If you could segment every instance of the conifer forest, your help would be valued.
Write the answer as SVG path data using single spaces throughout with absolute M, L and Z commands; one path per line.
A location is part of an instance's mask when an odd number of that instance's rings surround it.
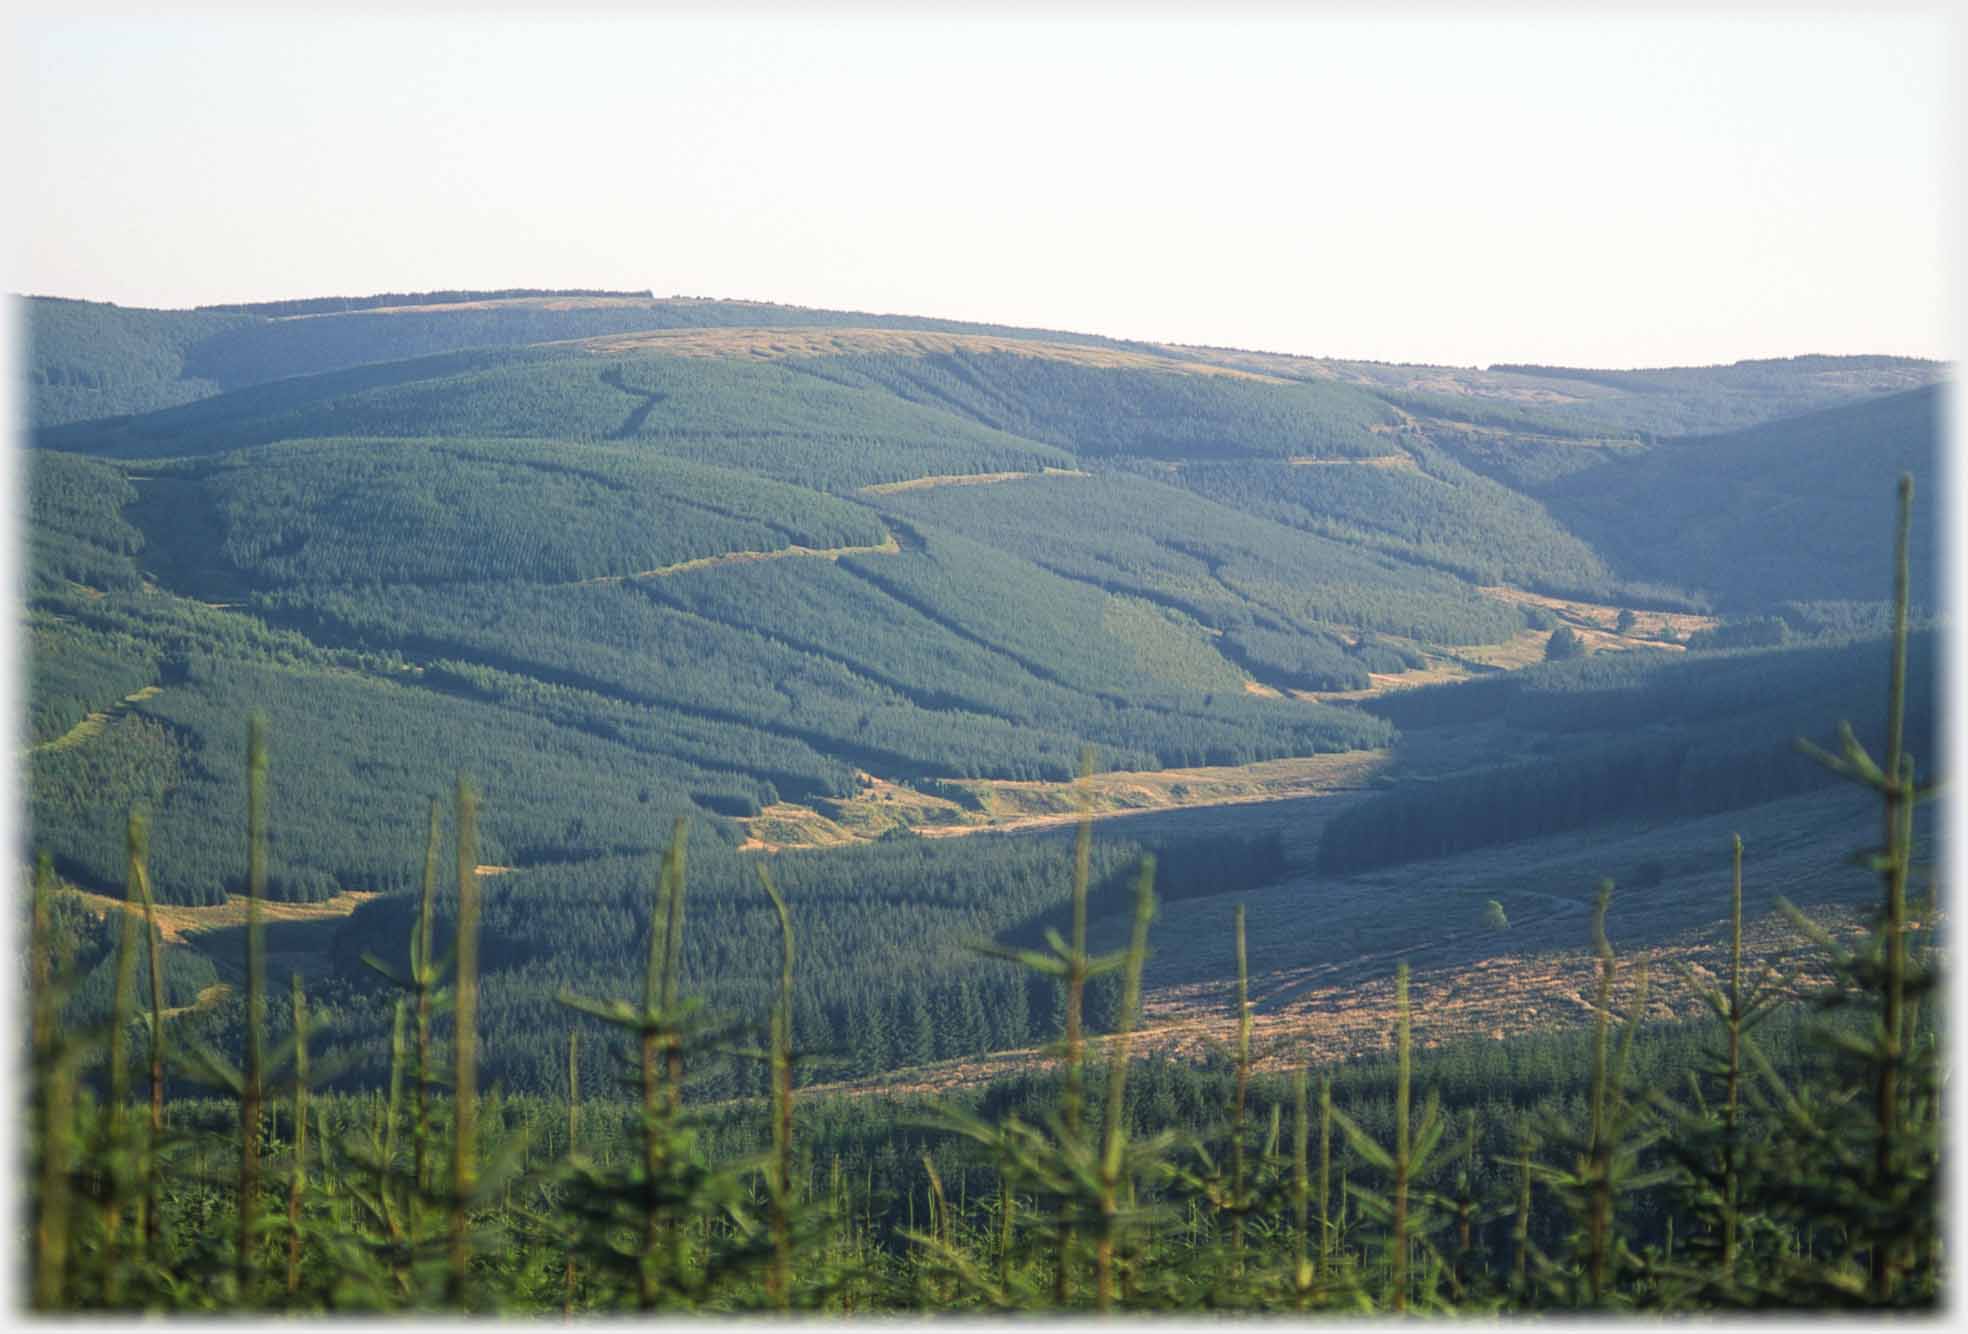
M 1333 1316 L 1935 1312 L 1946 1302 L 1947 905 L 1939 883 L 1941 437 L 1950 365 L 1903 356 L 1803 357 L 1648 372 L 1501 364 L 1482 371 L 1193 347 L 980 323 L 594 289 L 505 288 L 153 309 L 24 297 L 19 856 L 18 1303 L 32 1313 L 397 1315 L 1227 1313 Z

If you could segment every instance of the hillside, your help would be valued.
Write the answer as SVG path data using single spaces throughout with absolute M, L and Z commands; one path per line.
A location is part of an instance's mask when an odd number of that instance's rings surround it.
M 1815 791 L 1768 754 L 1799 730 L 1819 735 L 1878 668 L 1889 475 L 1909 470 L 1932 503 L 1944 365 L 1887 358 L 1811 358 L 1661 372 L 1399 366 L 1135 343 L 1040 330 L 630 293 L 409 293 L 175 313 L 30 299 L 28 815 L 31 839 L 82 890 L 120 893 L 126 810 L 153 810 L 152 877 L 165 902 L 217 914 L 240 885 L 244 718 L 263 710 L 271 731 L 272 893 L 353 910 L 292 923 L 292 963 L 339 986 L 340 1038 L 372 1075 L 388 1017 L 355 959 L 399 948 L 431 799 L 467 769 L 485 796 L 479 859 L 491 868 L 486 986 L 514 1086 L 545 1087 L 553 1058 L 536 1044 L 560 986 L 630 976 L 650 859 L 686 815 L 703 889 L 689 969 L 723 1003 L 748 1004 L 767 979 L 774 922 L 748 876 L 754 847 L 844 842 L 775 859 L 810 924 L 806 1004 L 819 1046 L 874 1031 L 833 1073 L 850 1077 L 1036 1041 L 1052 1002 L 961 954 L 964 942 L 1040 930 L 1062 893 L 1058 849 L 1040 839 L 910 837 L 1059 818 L 1083 745 L 1134 779 L 1105 789 L 1109 811 L 1317 794 L 1327 851 L 1279 852 L 1280 828 L 1245 824 L 1218 841 L 1116 833 L 1099 866 L 1111 896 L 1141 848 L 1159 849 L 1169 899 L 1202 901 L 1325 874 L 1364 884 L 1419 855 L 1457 855 L 1644 818 L 1672 826 Z M 1922 509 L 1914 586 L 1934 606 L 1933 511 Z M 1561 623 L 1598 654 L 1530 670 Z M 216 933 L 183 986 L 200 994 L 230 949 Z M 1287 783 L 1255 765 L 1333 765 Z

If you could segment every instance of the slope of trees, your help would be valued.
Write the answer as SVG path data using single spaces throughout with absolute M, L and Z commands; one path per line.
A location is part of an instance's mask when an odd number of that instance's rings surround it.
M 1626 370 L 1603 370 L 1498 365 L 1489 370 L 1535 375 L 1541 382 L 1581 386 L 1580 402 L 1551 404 L 1540 411 L 1559 420 L 1586 420 L 1603 430 L 1639 433 L 1656 438 L 1732 431 L 1818 411 L 1852 399 L 1855 386 L 1862 397 L 1931 385 L 1946 376 L 1946 363 L 1904 357 L 1808 355 L 1784 359 L 1745 360 L 1724 366 Z
M 530 792 L 523 823 L 498 816 L 486 827 L 487 854 L 508 863 L 562 862 L 644 847 L 649 809 L 743 818 L 778 800 L 851 795 L 863 768 L 900 781 L 972 777 L 1065 779 L 1089 740 L 1117 767 L 1226 764 L 1386 743 L 1393 729 L 1359 713 L 1252 697 L 1201 626 L 1145 605 L 1110 615 L 1110 595 L 985 548 L 900 525 L 909 547 L 893 555 L 729 565 L 622 584 L 542 585 L 752 545 L 874 545 L 888 528 L 868 507 L 621 447 L 488 442 L 338 440 L 264 446 L 256 453 L 143 468 L 136 483 L 97 461 L 42 452 L 33 533 L 69 542 L 117 575 L 80 591 L 44 556 L 35 598 L 34 739 L 53 740 L 93 710 L 117 714 L 78 754 L 36 754 L 31 782 L 30 818 L 65 874 L 95 889 L 116 884 L 112 816 L 91 785 L 151 802 L 160 813 L 157 891 L 167 901 L 213 902 L 238 875 L 213 849 L 236 801 L 222 764 L 242 712 L 261 704 L 309 760 L 307 795 L 320 821 L 290 830 L 272 850 L 272 893 L 302 899 L 378 883 L 392 868 L 393 815 L 428 776 L 468 760 L 502 796 Z M 584 770 L 632 797 L 590 806 L 576 800 Z M 131 550 L 155 578 L 222 606 L 139 586 Z
M 1269 383 L 1254 378 L 1093 367 L 1008 352 L 977 353 L 956 351 L 917 357 L 840 356 L 802 363 L 827 378 L 878 384 L 903 399 L 938 408 L 1015 435 L 1056 445 L 1084 458 L 1119 456 L 1178 459 L 1293 455 L 1354 458 L 1385 453 L 1385 443 L 1371 432 L 1398 420 L 1386 405 L 1358 388 L 1330 383 Z
M 1417 690 L 1373 702 L 1373 708 L 1412 727 L 1497 721 L 1520 733 L 1546 734 L 1543 759 L 1403 785 L 1336 815 L 1323 834 L 1318 861 L 1325 872 L 1340 874 L 1631 818 L 1688 816 L 1738 808 L 1821 787 L 1833 779 L 1789 740 L 1802 734 L 1830 746 L 1822 720 L 1876 685 L 1890 666 L 1885 639 L 1708 656 L 1623 653 L 1557 662 L 1506 677 Z M 1921 754 L 1934 754 L 1937 634 L 1929 630 L 1910 638 L 1906 724 L 1911 746 Z M 1882 718 L 1851 718 L 1859 736 L 1874 744 L 1886 729 Z
M 554 289 L 516 288 L 484 290 L 444 290 L 410 293 L 387 293 L 358 297 L 330 297 L 201 306 L 197 310 L 248 314 L 272 317 L 331 314 L 379 308 L 510 300 L 522 298 L 621 297 L 653 300 L 653 292 L 600 289 Z
M 1889 581 L 1888 557 L 1866 538 L 1877 516 L 1876 478 L 1905 472 L 1917 481 L 1914 568 L 1916 587 L 1932 590 L 1935 584 L 1941 390 L 1928 388 L 1837 407 L 1727 435 L 1677 440 L 1646 453 L 1570 474 L 1545 490 L 1545 501 L 1553 513 L 1594 544 L 1621 576 L 1711 590 L 1718 606 L 1743 613 L 1783 600 L 1842 600 L 1876 598 Z
M 1059 840 L 980 835 L 961 839 L 888 841 L 820 852 L 782 852 L 770 858 L 771 877 L 803 922 L 795 997 L 803 1083 L 877 1075 L 902 1066 L 1045 1043 L 1059 1034 L 1058 996 L 1051 984 L 976 954 L 970 947 L 998 938 L 1024 943 L 1057 920 L 1071 893 L 1072 846 Z M 554 1000 L 563 990 L 624 991 L 633 988 L 648 959 L 652 855 L 512 871 L 486 880 L 481 949 L 486 1075 L 511 1092 L 550 1093 L 564 1086 L 565 1011 Z M 680 963 L 683 984 L 722 1014 L 743 1014 L 769 1003 L 778 968 L 778 920 L 756 881 L 755 856 L 692 836 L 689 929 Z M 1165 867 L 1167 897 L 1245 891 L 1270 883 L 1285 870 L 1275 835 L 1182 840 L 1099 839 L 1092 861 L 1091 912 L 1125 911 L 1144 851 Z M 388 998 L 359 959 L 365 951 L 401 965 L 417 907 L 415 895 L 390 895 L 362 905 L 335 938 L 339 1024 L 333 1040 L 361 1058 L 344 1083 L 370 1087 L 387 1078 Z M 763 1092 L 757 1067 L 710 1068 L 692 1082 L 694 1095 L 709 1098 Z M 1090 999 L 1099 1021 L 1114 1019 L 1119 988 L 1103 982 Z M 439 937 L 455 929 L 451 909 L 440 904 Z M 585 1033 L 600 1045 L 605 1028 L 590 1024 Z
M 327 643 L 398 653 L 417 660 L 461 660 L 553 684 L 802 741 L 862 768 L 898 777 L 1065 778 L 1081 741 L 1094 740 L 1123 768 L 1229 763 L 1382 743 L 1391 733 L 1377 721 L 1346 711 L 1163 688 L 1125 699 L 1053 684 L 1016 658 L 972 642 L 843 573 L 816 562 L 793 570 L 722 570 L 649 582 L 647 586 L 605 585 L 562 589 L 477 585 L 294 595 L 263 603 L 269 613 Z M 1086 676 L 1107 651 L 1094 630 L 1072 646 Z M 728 583 L 757 590 L 758 598 L 731 614 Z M 732 617 L 710 619 L 691 604 Z
M 251 322 L 245 317 L 214 312 L 198 313 L 124 308 L 106 304 L 36 296 L 18 302 L 30 352 L 25 368 L 27 421 L 39 427 L 162 409 L 216 393 L 218 384 L 187 365 L 192 352 L 200 343 Z
M 885 508 L 1012 553 L 1060 574 L 1176 607 L 1215 629 L 1237 628 L 1261 618 L 1311 632 L 1328 625 L 1367 628 L 1437 644 L 1474 644 L 1506 640 L 1524 625 L 1518 612 L 1478 596 L 1468 585 L 1443 574 L 1407 566 L 1243 512 L 1168 485 L 1133 476 L 1104 474 L 1089 478 L 1011 482 L 989 487 L 936 489 L 885 496 Z
M 1182 486 L 1238 509 L 1337 541 L 1453 573 L 1478 584 L 1510 583 L 1543 591 L 1606 594 L 1612 586 L 1611 573 L 1590 546 L 1565 529 L 1538 502 L 1461 466 L 1449 454 L 1416 440 L 1400 458 L 1415 461 L 1417 467 L 1307 466 L 1256 462 L 1192 464 L 1168 476 Z
M 488 1025 L 530 1017 L 479 986 L 529 950 L 523 902 L 498 907 L 472 874 L 471 784 L 457 787 L 458 890 L 390 920 L 390 939 L 457 942 L 439 964 L 418 944 L 361 962 L 377 1005 L 331 984 L 311 1012 L 296 973 L 287 1007 L 267 1006 L 265 936 L 248 916 L 244 997 L 167 1022 L 163 1005 L 191 980 L 162 968 L 147 1008 L 137 995 L 144 826 L 130 823 L 131 912 L 115 946 L 36 875 L 30 943 L 30 1272 L 36 1308 L 553 1309 L 1127 1309 L 1443 1312 L 1928 1308 L 1944 1290 L 1939 1209 L 1943 1027 L 1927 998 L 1941 978 L 1933 937 L 1906 918 L 1915 840 L 1909 793 L 1852 744 L 1844 768 L 1883 797 L 1890 836 L 1874 856 L 1884 904 L 1856 954 L 1828 940 L 1813 1015 L 1743 973 L 1739 860 L 1729 982 L 1703 990 L 1720 1021 L 1647 1030 L 1606 929 L 1610 882 L 1590 922 L 1598 969 L 1589 1031 L 1416 1054 L 1408 966 L 1396 969 L 1392 1054 L 1322 1071 L 1316 1105 L 1304 1065 L 1281 1081 L 1255 1076 L 1238 920 L 1237 1044 L 1210 1069 L 1129 1060 L 1157 866 L 1138 866 L 1130 947 L 1096 964 L 1082 926 L 1111 862 L 1080 842 L 1068 941 L 1054 931 L 1049 953 L 1004 951 L 1035 979 L 1064 978 L 1058 1067 L 964 1096 L 902 1106 L 795 1098 L 794 1071 L 828 1048 L 836 1013 L 796 981 L 793 921 L 826 937 L 827 872 L 786 896 L 764 880 L 779 930 L 749 931 L 716 892 L 685 934 L 682 826 L 657 878 L 588 908 L 598 948 L 632 943 L 642 959 L 642 1007 L 559 989 L 543 1096 L 515 1096 L 473 1056 Z M 888 959 L 930 961 L 934 989 L 897 1010 L 897 1046 L 915 1061 L 997 1038 L 1010 1018 L 903 930 Z M 764 1052 L 730 1048 L 744 1021 L 677 1000 L 699 965 L 720 981 L 744 970 L 742 939 L 772 1015 Z M 388 1098 L 320 1088 L 348 1075 L 351 1037 L 389 1012 Z M 913 849 L 912 883 L 967 896 L 938 854 Z M 1028 849 L 999 863 L 999 885 L 1046 878 Z M 596 1094 L 596 1066 L 629 1070 L 629 1101 Z M 858 1042 L 887 1028 L 866 1002 L 844 1016 Z M 1089 977 L 1122 972 L 1121 1003 L 1097 1002 Z M 434 1031 L 425 1004 L 439 986 L 460 998 Z M 1235 854 L 1217 846 L 1190 851 L 1220 874 Z M 186 1074 L 236 1096 L 186 1099 Z M 197 1060 L 169 1067 L 163 1045 L 187 1040 Z M 213 1044 L 246 1052 L 242 1075 L 226 1070 Z M 1883 770 L 1913 774 L 1896 736 Z M 595 981 L 635 990 L 634 964 Z M 69 1006 L 107 1023 L 64 1025 Z M 426 857 L 443 850 L 434 808 Z M 1113 1034 L 1091 1060 L 1087 1032 Z M 150 1114 L 132 1094 L 148 1072 Z
M 540 442 L 339 439 L 266 446 L 169 474 L 196 484 L 216 511 L 220 554 L 255 586 L 486 581 L 562 582 L 635 573 L 730 552 L 879 545 L 888 537 L 877 518 L 861 506 L 768 480 L 630 449 Z
M 484 439 L 489 437 L 632 442 L 667 454 L 834 491 L 937 474 L 1036 470 L 1073 463 L 1071 453 L 898 398 L 878 388 L 841 386 L 780 364 L 660 356 L 602 358 L 581 349 L 554 348 L 457 353 L 265 384 L 129 422 L 87 423 L 42 433 L 42 443 L 61 450 L 126 458 L 167 458 L 214 454 L 274 441 L 349 436 Z
M 126 696 L 156 682 L 159 668 L 154 645 L 130 636 L 104 633 L 38 610 L 28 616 L 27 649 L 33 669 L 27 680 L 28 742 L 38 745 L 60 737 L 89 714 L 110 709 Z

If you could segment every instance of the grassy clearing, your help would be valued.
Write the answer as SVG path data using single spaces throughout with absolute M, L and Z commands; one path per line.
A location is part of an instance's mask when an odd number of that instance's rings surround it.
M 168 1020 L 190 1014 L 204 1012 L 214 1008 L 225 1000 L 232 993 L 232 987 L 225 983 L 214 983 L 201 989 L 192 1004 L 165 1008 L 160 1012 L 163 1019 Z
M 942 784 L 947 798 L 862 774 L 863 789 L 851 798 L 819 801 L 816 808 L 782 802 L 747 821 L 747 849 L 771 850 L 834 846 L 877 838 L 899 828 L 932 838 L 991 832 L 1044 830 L 1072 825 L 1079 813 L 1078 785 L 1070 782 L 963 780 Z M 1285 801 L 1359 791 L 1391 761 L 1389 751 L 1377 750 L 1275 760 L 1245 765 L 1096 774 L 1088 783 L 1095 819 Z
M 162 688 L 151 684 L 126 695 L 121 703 L 113 708 L 88 714 L 61 736 L 26 748 L 25 754 L 59 751 L 69 749 L 101 733 L 113 719 L 125 711 L 127 705 L 145 701 L 161 694 Z
M 897 482 L 873 484 L 859 488 L 860 494 L 885 495 L 945 486 L 983 485 L 1001 482 L 1042 477 L 1087 477 L 1092 475 L 1082 470 L 1059 468 L 1047 466 L 1038 472 L 1002 472 L 975 474 L 951 474 L 926 476 Z
M 1426 668 L 1394 674 L 1369 672 L 1370 686 L 1360 689 L 1332 691 L 1313 691 L 1293 688 L 1286 692 L 1292 697 L 1310 702 L 1330 703 L 1367 700 L 1402 690 L 1454 682 L 1468 678 L 1472 673 L 1465 667 L 1451 659 L 1425 655 L 1429 664 Z M 1452 651 L 1462 656 L 1466 651 L 1459 648 Z M 1541 650 L 1543 636 L 1538 636 L 1538 643 Z M 1528 661 L 1513 666 L 1528 665 Z M 1485 646 L 1491 650 L 1499 646 Z
M 1289 457 L 1285 461 L 1293 467 L 1340 466 L 1366 467 L 1420 473 L 1420 468 L 1413 458 L 1404 452 L 1364 458 L 1349 458 Z
M 163 941 L 173 944 L 192 944 L 202 935 L 245 928 L 247 907 L 243 897 L 231 896 L 224 904 L 204 906 L 156 904 L 153 914 Z M 351 914 L 360 904 L 379 896 L 377 891 L 345 891 L 332 898 L 312 903 L 295 903 L 261 900 L 261 917 L 267 924 L 340 920 Z M 68 887 L 68 891 L 97 917 L 126 910 L 124 900 Z
M 369 307 L 352 311 L 327 311 L 272 317 L 273 321 L 282 323 L 352 315 L 390 315 L 501 309 L 531 309 L 557 312 L 584 309 L 655 307 L 658 303 L 646 297 L 517 297 L 488 299 L 432 304 Z
M 1276 802 L 1359 791 L 1392 760 L 1388 751 L 1375 750 L 1267 761 L 1246 765 L 1095 774 L 1086 784 L 1095 819 L 1207 807 Z M 1079 798 L 1075 784 L 1028 781 L 973 780 L 951 785 L 969 791 L 979 810 L 971 821 L 919 830 L 926 837 L 943 837 L 989 830 L 1038 829 L 1070 825 L 1077 819 Z
M 1499 601 L 1541 608 L 1585 635 L 1589 648 L 1642 646 L 1658 648 L 1678 647 L 1661 638 L 1667 633 L 1681 640 L 1694 631 L 1711 629 L 1720 623 L 1717 616 L 1634 610 L 1635 624 L 1626 635 L 1616 634 L 1615 627 L 1623 609 L 1617 605 L 1556 598 L 1506 586 L 1482 586 L 1477 591 Z
M 1527 407 L 1550 406 L 1587 402 L 1587 396 L 1565 392 L 1551 385 L 1494 376 L 1483 371 L 1416 365 L 1354 362 L 1267 352 L 1162 345 L 1169 354 L 1239 369 L 1299 380 L 1321 379 L 1373 388 L 1441 394 L 1468 400 Z M 1470 429 L 1460 421 L 1453 424 L 1457 430 Z M 1574 437 L 1552 437 L 1573 444 Z M 1511 434 L 1524 434 L 1513 427 Z
M 838 847 L 861 840 L 852 832 L 812 808 L 788 802 L 780 802 L 762 809 L 759 814 L 745 822 L 747 837 L 739 846 L 739 851 L 761 851 L 774 852 L 790 848 L 819 848 Z
M 796 544 L 770 551 L 741 551 L 694 559 L 627 575 L 603 576 L 572 582 L 561 586 L 570 587 L 609 584 L 664 577 L 730 565 L 796 557 L 835 561 L 850 556 L 899 554 L 902 548 L 894 535 L 889 533 L 881 544 L 814 549 Z
M 1129 350 L 990 335 L 894 329 L 810 327 L 747 327 L 651 331 L 608 335 L 579 341 L 579 345 L 598 355 L 615 356 L 633 352 L 651 352 L 684 357 L 779 359 L 875 354 L 919 357 L 955 353 L 977 354 L 1006 353 L 1103 369 L 1146 370 L 1177 374 L 1208 375 L 1286 384 L 1278 377 L 1258 371 L 1201 361 L 1178 355 L 1160 355 Z
M 1454 651 L 1457 656 L 1473 663 L 1506 670 L 1514 670 L 1533 666 L 1543 661 L 1547 642 L 1553 632 L 1526 629 L 1501 645 L 1459 646 Z

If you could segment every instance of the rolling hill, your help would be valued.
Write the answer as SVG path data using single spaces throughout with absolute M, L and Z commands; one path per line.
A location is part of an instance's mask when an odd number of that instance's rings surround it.
M 1669 371 L 1414 367 L 1128 342 L 1050 331 L 628 293 L 501 292 L 338 298 L 183 312 L 28 299 L 29 837 L 81 889 L 117 892 L 130 804 L 154 810 L 153 877 L 164 900 L 213 907 L 239 886 L 244 717 L 263 710 L 273 734 L 271 871 L 277 897 L 361 905 L 293 953 L 340 980 L 344 1046 L 374 1055 L 388 1021 L 350 961 L 399 941 L 430 799 L 468 769 L 486 797 L 480 856 L 491 868 L 488 1031 L 538 1030 L 560 985 L 628 974 L 649 859 L 686 815 L 705 886 L 692 976 L 734 1006 L 766 983 L 771 921 L 745 874 L 762 829 L 826 829 L 867 846 L 781 854 L 786 883 L 814 909 L 808 997 L 816 1045 L 854 1048 L 838 1075 L 1027 1043 L 1049 1002 L 952 953 L 961 941 L 1032 930 L 1061 892 L 1054 853 L 1013 838 L 912 839 L 911 827 L 988 827 L 1019 784 L 1024 812 L 1071 808 L 1065 787 L 1086 744 L 1105 768 L 1153 774 L 1349 755 L 1360 766 L 1331 798 L 1332 876 L 1367 876 L 1397 852 L 1471 853 L 1476 825 L 1546 837 L 1625 819 L 1690 820 L 1811 791 L 1792 771 L 1754 757 L 1808 729 L 1877 666 L 1890 475 L 1907 470 L 1933 495 L 1945 365 L 1902 359 L 1813 357 Z M 1162 839 L 1167 895 L 1200 899 L 1288 880 L 1273 829 L 1209 844 Z M 1592 604 L 1594 658 L 1517 673 L 1579 604 Z M 519 1086 L 548 1080 L 549 1059 L 517 1037 L 505 1076 Z M 1922 510 L 1914 585 L 1935 587 L 1932 508 Z M 1557 776 L 1571 810 L 1549 830 L 1527 816 Z M 1157 785 L 1154 802 L 1204 801 L 1202 780 Z M 1144 840 L 1102 854 L 1110 893 Z

